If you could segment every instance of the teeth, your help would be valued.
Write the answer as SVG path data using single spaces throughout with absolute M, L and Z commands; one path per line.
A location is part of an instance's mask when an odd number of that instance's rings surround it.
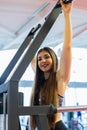
M 47 66 L 42 66 L 45 67 Z
M 42 64 L 42 66 L 46 66 L 48 64 Z
M 47 65 L 46 63 L 45 65 L 41 65 L 44 67 L 48 66 Z

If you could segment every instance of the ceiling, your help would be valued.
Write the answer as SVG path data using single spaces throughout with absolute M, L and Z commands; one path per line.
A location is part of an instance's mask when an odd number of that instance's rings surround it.
M 45 17 L 48 16 L 51 11 L 57 2 L 57 0 L 0 0 L 0 50 L 17 49 L 23 42 L 27 35 L 33 27 L 36 27 L 38 23 L 43 24 L 45 21 Z M 72 17 L 73 35 L 73 47 L 87 48 L 87 43 L 86 45 L 87 37 L 87 1 L 85 0 L 75 0 L 73 4 L 72 13 Z M 64 29 L 63 25 L 64 25 L 63 13 L 61 13 L 57 19 L 49 33 L 45 39 L 42 45 L 43 46 L 55 46 L 63 42 L 63 33 Z

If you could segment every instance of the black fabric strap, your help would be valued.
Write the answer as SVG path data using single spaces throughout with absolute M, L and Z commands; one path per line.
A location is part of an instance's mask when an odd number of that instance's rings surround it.
M 64 97 L 58 94 L 59 97 L 64 98 Z

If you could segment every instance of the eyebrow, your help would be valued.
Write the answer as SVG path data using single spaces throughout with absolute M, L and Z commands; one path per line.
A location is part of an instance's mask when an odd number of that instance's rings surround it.
M 50 56 L 50 54 L 46 53 L 48 54 L 44 54 L 44 56 Z M 40 57 L 42 56 L 38 56 L 38 58 Z

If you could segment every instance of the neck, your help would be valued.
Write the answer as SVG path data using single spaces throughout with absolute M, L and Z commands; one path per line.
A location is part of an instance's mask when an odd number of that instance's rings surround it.
M 44 75 L 45 80 L 47 80 L 49 78 L 50 72 L 45 72 Z

